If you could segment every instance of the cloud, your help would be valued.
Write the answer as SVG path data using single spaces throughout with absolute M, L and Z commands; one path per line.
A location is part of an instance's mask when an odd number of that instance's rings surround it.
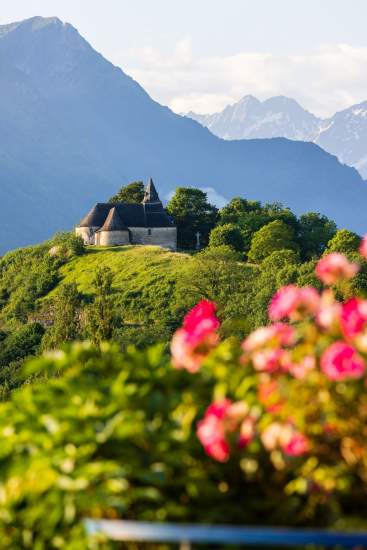
M 325 45 L 302 55 L 277 55 L 267 52 L 242 52 L 227 56 L 195 56 L 190 37 L 184 37 L 176 46 L 170 54 L 164 54 L 160 51 L 151 47 L 139 48 L 115 56 L 114 61 L 130 74 L 157 100 L 169 106 L 177 112 L 195 111 L 205 113 L 221 110 L 226 104 L 235 102 L 245 95 L 252 94 L 262 99 L 275 95 L 285 95 L 293 97 L 314 113 L 323 116 L 328 116 L 341 109 L 367 99 L 367 48 L 358 48 L 347 44 Z

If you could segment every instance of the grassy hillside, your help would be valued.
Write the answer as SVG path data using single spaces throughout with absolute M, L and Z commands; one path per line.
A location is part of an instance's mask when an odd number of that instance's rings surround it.
M 79 292 L 87 295 L 92 293 L 92 282 L 96 269 L 103 267 L 109 267 L 114 273 L 113 285 L 114 289 L 119 292 L 125 292 L 128 286 L 130 291 L 149 293 L 152 287 L 156 288 L 157 283 L 161 284 L 168 281 L 173 281 L 177 276 L 188 258 L 187 254 L 174 253 L 155 246 L 120 246 L 116 247 L 101 247 L 87 249 L 86 253 L 73 259 L 60 269 L 61 280 L 59 284 L 76 282 Z
M 122 317 L 129 323 L 162 322 L 171 324 L 173 320 L 172 315 L 175 308 L 174 298 L 176 283 L 181 277 L 183 269 L 189 258 L 187 254 L 175 253 L 154 246 L 123 246 L 119 247 L 111 247 L 88 249 L 84 255 L 76 257 L 60 268 L 60 281 L 54 290 L 50 293 L 50 297 L 58 291 L 62 284 L 76 283 L 79 292 L 85 296 L 86 300 L 93 300 L 93 281 L 98 268 L 108 267 L 113 273 L 113 281 L 112 285 L 115 305 L 121 310 Z

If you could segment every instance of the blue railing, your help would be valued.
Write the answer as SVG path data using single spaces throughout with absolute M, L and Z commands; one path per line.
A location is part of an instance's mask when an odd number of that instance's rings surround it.
M 191 544 L 226 545 L 252 545 L 279 547 L 291 547 L 312 545 L 327 548 L 332 548 L 336 547 L 349 549 L 358 548 L 367 548 L 367 532 L 343 532 L 307 529 L 248 527 L 198 525 L 140 522 L 120 520 L 89 520 L 85 521 L 88 533 L 92 535 L 99 533 L 105 535 L 109 540 L 127 542 L 179 543 L 182 549 L 190 549 Z

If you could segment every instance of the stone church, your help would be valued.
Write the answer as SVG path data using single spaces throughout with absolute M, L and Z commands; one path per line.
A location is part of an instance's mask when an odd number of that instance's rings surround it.
M 177 229 L 172 219 L 164 208 L 151 178 L 146 187 L 142 203 L 131 204 L 127 203 L 97 203 L 75 229 L 77 235 L 81 237 L 86 245 L 93 245 L 108 246 L 133 244 L 156 245 L 173 250 L 177 249 Z

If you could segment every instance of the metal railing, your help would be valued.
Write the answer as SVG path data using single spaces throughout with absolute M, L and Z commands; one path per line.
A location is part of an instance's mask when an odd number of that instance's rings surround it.
M 286 547 L 307 546 L 312 545 L 327 548 L 332 548 L 336 547 L 349 549 L 358 548 L 367 548 L 367 531 L 359 532 L 343 532 L 308 529 L 251 527 L 242 527 L 219 525 L 214 526 L 208 525 L 198 525 L 140 522 L 120 520 L 95 520 L 89 519 L 85 522 L 89 535 L 102 534 L 112 541 L 131 542 L 170 543 L 180 544 L 180 550 L 189 550 L 192 544 L 229 545 Z

